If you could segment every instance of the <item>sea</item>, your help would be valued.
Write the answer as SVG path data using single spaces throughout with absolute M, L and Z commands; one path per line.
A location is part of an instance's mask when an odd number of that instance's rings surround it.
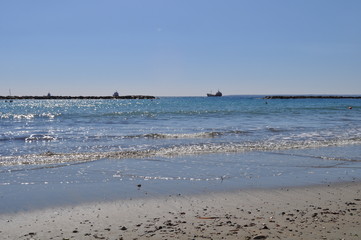
M 244 189 L 286 187 L 353 181 L 360 181 L 361 173 L 361 100 L 324 98 L 310 99 L 265 99 L 261 96 L 242 96 L 215 97 L 161 97 L 156 99 L 60 100 L 0 100 L 0 213 L 29 210 L 57 205 L 76 204 L 95 201 L 108 201 L 168 195 L 206 194 L 210 192 L 239 191 Z

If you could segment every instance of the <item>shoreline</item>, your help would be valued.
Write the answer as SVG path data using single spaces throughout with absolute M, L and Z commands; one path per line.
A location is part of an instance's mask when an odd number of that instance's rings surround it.
M 247 191 L 251 189 L 275 189 L 285 187 L 311 186 L 321 184 L 331 184 L 342 182 L 360 181 L 361 168 L 359 144 L 333 147 L 277 152 L 256 152 L 224 154 L 211 154 L 171 157 L 126 158 L 122 159 L 104 158 L 94 161 L 77 163 L 33 166 L 29 165 L 4 167 L 0 176 L 0 215 L 39 209 L 50 207 L 75 205 L 98 202 L 106 202 L 145 198 L 145 199 L 166 197 L 170 195 L 177 196 L 188 196 L 213 192 L 220 194 L 236 191 Z M 219 159 L 223 159 L 221 167 L 217 167 L 219 163 Z M 321 160 L 318 156 L 323 156 Z
M 219 193 L 210 192 L 205 194 L 195 195 L 174 195 L 152 198 L 143 198 L 131 200 L 120 200 L 109 202 L 88 203 L 75 206 L 57 207 L 14 214 L 0 214 L 0 233 L 4 239 L 312 239 L 359 239 L 361 232 L 359 221 L 361 217 L 361 182 L 348 182 L 323 185 L 269 189 L 253 189 Z

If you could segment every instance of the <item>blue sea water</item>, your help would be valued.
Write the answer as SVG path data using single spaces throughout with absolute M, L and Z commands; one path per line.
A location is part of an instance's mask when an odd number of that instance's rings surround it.
M 247 187 L 266 187 L 323 183 L 325 182 L 359 180 L 361 169 L 361 101 L 357 99 L 278 99 L 266 100 L 259 96 L 226 96 L 219 98 L 193 97 L 167 97 L 151 100 L 18 100 L 12 102 L 0 101 L 0 198 L 5 202 L 10 202 L 19 196 L 19 192 L 28 192 L 26 199 L 34 198 L 34 191 L 43 196 L 49 194 L 50 189 L 57 189 L 56 193 L 62 195 L 76 192 L 79 201 L 89 198 L 108 198 L 156 193 L 198 192 Z M 136 182 L 141 182 L 144 187 L 130 194 Z M 19 207 L 24 201 L 17 205 L 13 202 L 6 205 Z M 98 195 L 92 191 L 97 185 Z

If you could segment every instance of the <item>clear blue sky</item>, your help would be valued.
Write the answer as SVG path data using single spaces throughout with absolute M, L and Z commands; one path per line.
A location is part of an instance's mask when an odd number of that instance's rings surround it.
M 39 0 L 0 0 L 0 95 L 8 95 L 10 88 L 13 95 L 44 95 L 50 92 L 54 95 L 110 95 L 117 89 L 121 95 L 142 94 L 161 96 L 202 96 L 211 91 L 216 92 L 219 88 L 224 95 L 239 94 L 361 94 L 361 0 L 159 0 L 63 0 L 59 1 Z

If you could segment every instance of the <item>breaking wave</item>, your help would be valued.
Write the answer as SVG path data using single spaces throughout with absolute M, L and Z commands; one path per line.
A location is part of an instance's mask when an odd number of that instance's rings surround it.
M 227 134 L 244 134 L 248 132 L 244 131 L 211 131 L 213 132 L 209 132 L 189 133 L 167 134 L 165 133 L 151 133 L 147 134 L 135 135 L 126 136 L 123 138 L 139 138 L 158 139 L 182 139 L 203 138 L 213 138 L 219 136 L 221 136 Z
M 36 114 L 32 113 L 24 114 L 6 113 L 0 113 L 0 119 L 7 119 L 22 120 L 20 119 L 30 120 L 38 117 L 39 118 L 53 119 L 60 114 L 48 113 L 42 113 Z
M 29 136 L 0 136 L 0 142 L 3 141 L 3 142 L 8 141 L 23 141 L 27 142 L 44 141 L 50 141 L 57 140 L 57 137 L 46 134 L 32 134 Z
M 0 166 L 32 165 L 47 164 L 75 163 L 88 162 L 106 158 L 111 159 L 145 158 L 150 157 L 172 157 L 186 155 L 193 155 L 219 153 L 238 153 L 254 151 L 272 151 L 298 149 L 303 149 L 325 147 L 338 146 L 354 144 L 361 144 L 361 138 L 354 138 L 356 139 L 340 140 L 308 141 L 289 142 L 285 141 L 277 142 L 267 142 L 269 141 L 257 142 L 229 143 L 205 143 L 199 144 L 177 145 L 143 150 L 123 151 L 101 152 L 66 153 L 61 153 L 47 152 L 39 154 L 30 154 L 11 156 L 0 156 Z
M 31 136 L 25 138 L 26 143 L 27 142 L 38 141 L 49 141 L 56 140 L 56 137 L 48 135 L 38 134 L 34 134 L 30 135 Z

